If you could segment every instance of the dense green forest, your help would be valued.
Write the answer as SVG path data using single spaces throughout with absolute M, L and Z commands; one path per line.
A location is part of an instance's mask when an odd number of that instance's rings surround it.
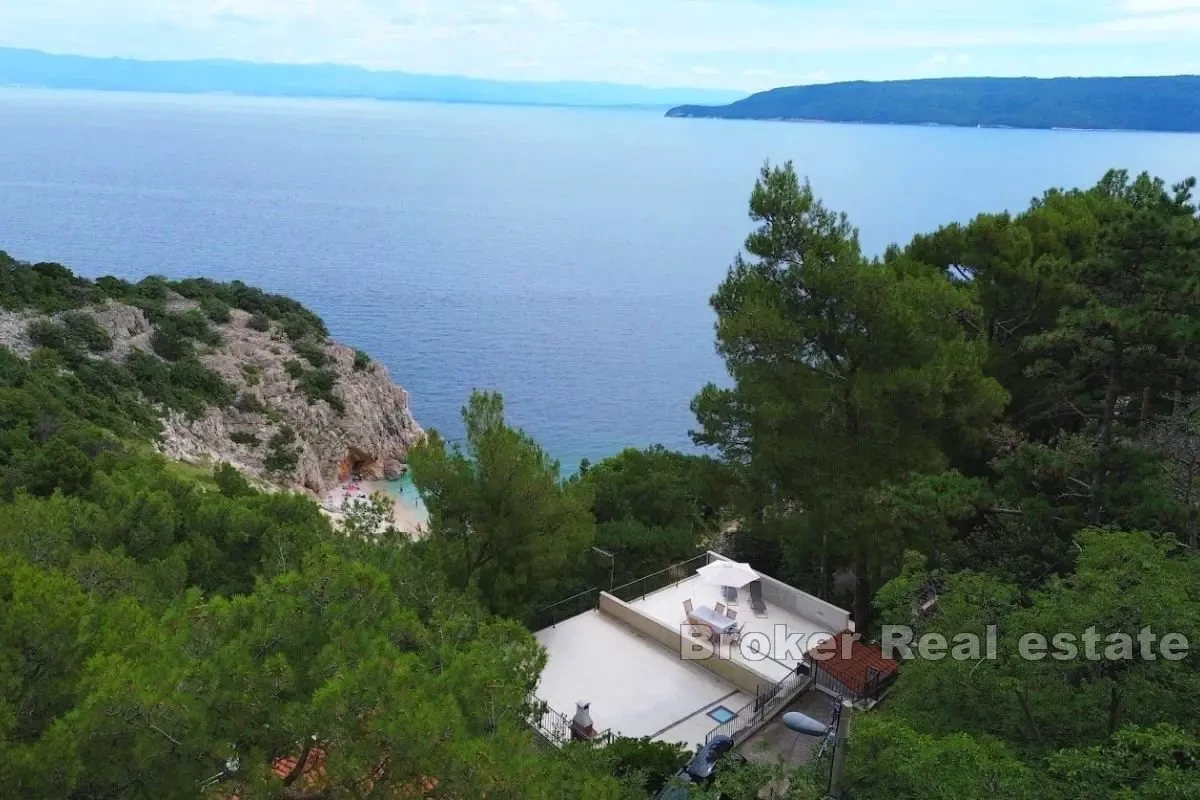
M 464 407 L 465 440 L 449 443 L 435 431 L 409 454 L 415 481 L 430 511 L 430 536 L 417 542 L 378 526 L 380 508 L 365 507 L 336 529 L 305 496 L 259 491 L 226 465 L 208 475 L 155 455 L 156 419 L 188 375 L 171 373 L 206 336 L 199 320 L 171 319 L 157 284 L 81 280 L 62 267 L 0 260 L 0 307 L 53 313 L 29 359 L 0 350 L 0 783 L 11 796 L 59 798 L 579 798 L 647 800 L 687 758 L 677 746 L 630 740 L 543 750 L 524 722 L 545 656 L 532 636 L 539 608 L 584 589 L 632 579 L 715 546 L 795 585 L 852 608 L 858 629 L 874 636 L 886 624 L 910 624 L 923 634 L 999 633 L 995 660 L 911 660 L 879 709 L 856 715 L 846 769 L 853 798 L 1200 798 L 1200 677 L 1195 658 L 1021 659 L 1017 642 L 1025 633 L 1173 633 L 1200 642 L 1200 296 L 1200 224 L 1188 181 L 1175 186 L 1114 171 L 1089 190 L 1051 190 L 1018 214 L 985 214 L 866 258 L 847 218 L 824 207 L 790 166 L 764 168 L 749 203 L 756 229 L 715 294 L 716 340 L 733 384 L 703 388 L 693 403 L 704 457 L 655 448 L 626 451 L 562 479 L 560 467 L 528 434 L 508 424 L 501 396 L 477 392 Z M 115 297 L 146 306 L 185 346 L 137 356 L 161 372 L 146 384 L 126 361 L 106 381 L 95 375 L 105 343 L 85 318 L 88 307 Z M 293 324 L 298 340 L 325 335 L 311 312 L 239 285 L 176 283 L 212 315 L 234 306 Z M 726 772 L 708 797 L 751 800 L 779 770 L 753 765 Z M 827 762 L 791 774 L 786 800 L 823 797 Z M 918 600 L 934 595 L 934 611 L 916 615 Z M 236 402 L 214 391 L 203 403 Z
M 775 88 L 723 106 L 682 105 L 667 112 L 670 117 L 707 117 L 732 119 L 801 120 L 887 124 L 1123 130 L 1170 131 L 1199 131 L 1200 123 L 1200 76 L 1093 78 L 952 78 L 874 82 L 863 81 Z

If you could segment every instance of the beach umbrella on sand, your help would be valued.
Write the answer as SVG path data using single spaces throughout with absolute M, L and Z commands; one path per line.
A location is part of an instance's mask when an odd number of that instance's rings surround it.
M 697 573 L 707 582 L 718 585 L 740 588 L 759 579 L 759 575 L 746 563 L 723 561 L 716 561 L 698 569 Z

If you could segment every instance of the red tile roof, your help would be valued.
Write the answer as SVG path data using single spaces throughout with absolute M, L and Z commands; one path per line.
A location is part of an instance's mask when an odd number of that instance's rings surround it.
M 305 788 L 320 789 L 327 778 L 326 765 L 328 756 L 324 748 L 315 745 L 310 750 L 300 773 L 293 785 Z M 435 790 L 440 782 L 435 778 L 425 778 L 407 786 L 399 787 L 393 792 L 393 797 L 410 798 L 424 797 Z M 275 775 L 282 780 L 287 778 L 297 766 L 300 755 L 277 758 L 272 764 L 272 769 Z M 361 786 L 365 792 L 370 792 L 374 782 L 384 770 L 386 762 L 378 767 L 374 774 L 363 780 Z M 239 795 L 229 795 L 228 800 L 240 800 Z
M 880 680 L 885 680 L 899 671 L 899 664 L 895 661 L 884 657 L 880 647 L 862 642 L 853 634 L 847 631 L 823 643 L 813 650 L 811 654 L 816 665 L 823 671 L 857 694 L 866 694 L 868 677 L 877 672 Z
M 311 786 L 323 782 L 327 776 L 325 767 L 327 755 L 324 749 L 314 746 L 309 752 L 300 774 L 295 782 L 303 786 Z M 272 765 L 274 774 L 281 779 L 286 779 L 296 767 L 300 756 L 287 756 L 276 759 Z

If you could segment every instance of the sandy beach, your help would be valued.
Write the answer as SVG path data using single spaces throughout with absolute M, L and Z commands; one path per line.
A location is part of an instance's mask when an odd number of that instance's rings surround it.
M 394 482 L 349 481 L 341 484 L 328 492 L 321 503 L 324 508 L 335 520 L 341 520 L 346 505 L 369 499 L 374 494 L 381 493 L 389 497 L 394 503 L 392 519 L 397 530 L 419 539 L 428 531 L 428 513 L 420 503 L 419 498 L 414 498 L 400 489 L 399 484 Z

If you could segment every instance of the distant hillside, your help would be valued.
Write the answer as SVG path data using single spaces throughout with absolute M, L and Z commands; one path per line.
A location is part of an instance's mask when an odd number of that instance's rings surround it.
M 671 109 L 666 116 L 741 119 L 804 120 L 885 124 L 1097 129 L 1200 132 L 1200 76 L 1170 77 L 1084 78 L 1033 79 L 1029 78 L 960 78 L 879 82 L 856 82 L 777 88 L 722 106 L 687 105 Z
M 374 71 L 352 66 L 320 64 L 268 64 L 232 61 L 167 61 L 159 62 L 58 55 L 31 50 L 0 48 L 0 86 L 172 93 L 227 93 L 258 96 L 361 98 L 396 100 L 590 106 L 670 106 L 680 103 L 726 103 L 744 95 L 736 92 L 687 88 L 669 89 L 602 83 L 572 82 L 511 82 L 388 71 Z

